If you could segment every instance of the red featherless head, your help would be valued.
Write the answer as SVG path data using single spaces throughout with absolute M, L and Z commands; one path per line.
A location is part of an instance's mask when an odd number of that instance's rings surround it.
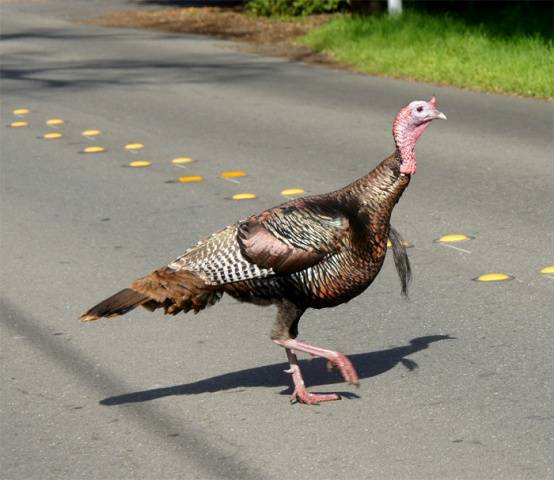
M 445 115 L 436 109 L 436 99 L 434 95 L 428 102 L 424 101 L 414 101 L 402 109 L 397 115 L 393 124 L 393 136 L 402 158 L 402 162 L 400 170 L 401 173 L 411 175 L 415 173 L 416 169 L 415 144 L 423 132 L 433 119 L 446 119 Z

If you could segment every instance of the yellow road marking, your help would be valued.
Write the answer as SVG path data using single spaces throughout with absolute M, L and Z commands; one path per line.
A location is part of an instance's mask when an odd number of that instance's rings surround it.
M 437 242 L 446 243 L 450 243 L 461 242 L 469 240 L 472 238 L 464 234 L 448 234 L 441 237 L 437 240 Z
M 63 137 L 63 135 L 61 133 L 57 132 L 53 132 L 51 133 L 47 133 L 43 135 L 43 138 L 46 139 L 58 139 Z
M 63 119 L 59 118 L 57 118 L 47 119 L 46 124 L 49 126 L 57 126 L 62 125 L 65 123 Z
M 401 243 L 404 247 L 408 248 L 413 247 L 413 243 L 407 240 L 402 240 Z M 390 240 L 387 240 L 387 248 L 392 248 L 392 244 Z
M 20 108 L 19 109 L 15 109 L 12 113 L 17 116 L 29 114 L 31 111 L 27 108 Z
M 243 177 L 246 176 L 246 172 L 245 172 L 241 170 L 237 170 L 235 171 L 223 171 L 221 174 L 222 177 L 226 179 L 233 178 Z
M 127 165 L 130 167 L 147 167 L 151 165 L 151 162 L 144 160 L 139 160 L 131 162 Z
M 15 128 L 20 128 L 29 126 L 30 125 L 26 122 L 22 121 L 18 121 L 16 122 L 12 122 L 10 125 L 10 127 Z
M 200 182 L 204 180 L 205 179 L 201 176 L 197 175 L 193 175 L 191 176 L 183 176 L 178 178 L 178 181 L 182 183 L 187 183 Z
M 296 196 L 305 193 L 305 190 L 301 188 L 289 188 L 281 191 L 281 195 L 286 196 Z
M 126 145 L 125 144 L 125 149 L 128 150 L 134 151 L 135 150 L 139 150 L 143 148 L 144 148 L 144 144 L 138 143 L 131 143 Z
M 194 160 L 190 157 L 178 157 L 172 160 L 172 162 L 173 164 L 178 165 L 192 163 L 193 161 Z
M 543 274 L 545 274 L 549 275 L 554 274 L 554 265 L 550 265 L 552 266 L 548 266 L 542 269 L 541 272 Z
M 92 146 L 84 148 L 83 153 L 101 153 L 106 151 L 104 147 L 100 146 Z
M 474 280 L 482 282 L 495 282 L 500 281 L 513 280 L 514 277 L 510 275 L 503 273 L 498 273 L 493 272 L 485 274 L 484 274 L 474 279 Z
M 252 193 L 240 193 L 233 195 L 231 198 L 234 200 L 246 200 L 255 199 L 256 197 L 256 195 Z
M 97 136 L 101 134 L 101 131 L 97 129 L 88 129 L 90 130 L 85 130 L 81 132 L 81 136 L 82 135 L 86 137 L 93 137 Z

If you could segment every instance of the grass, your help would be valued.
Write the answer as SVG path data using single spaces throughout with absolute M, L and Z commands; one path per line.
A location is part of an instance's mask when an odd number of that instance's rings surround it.
M 445 14 L 433 15 L 406 10 L 401 16 L 390 16 L 352 17 L 344 14 L 302 37 L 298 41 L 317 50 L 331 55 L 340 62 L 348 63 L 361 72 L 449 85 L 477 90 L 534 97 L 554 98 L 554 49 L 552 39 L 538 34 L 533 36 L 521 33 L 510 35 L 494 35 L 482 25 L 471 25 Z

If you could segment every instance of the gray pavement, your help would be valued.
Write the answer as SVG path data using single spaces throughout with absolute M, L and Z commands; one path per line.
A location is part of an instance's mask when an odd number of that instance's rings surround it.
M 136 6 L 142 2 L 96 2 L 49 0 L 11 2 L 1 2 L 2 30 L 1 144 L 2 288 L 1 479 L 290 479 L 294 478 L 459 479 L 540 479 L 552 476 L 553 386 L 552 350 L 553 340 L 552 305 L 554 279 L 540 274 L 542 267 L 554 264 L 552 103 L 482 94 L 421 84 L 362 76 L 239 52 L 231 43 L 203 37 L 134 30 L 102 29 L 68 22 L 110 8 Z M 416 246 L 409 250 L 415 274 L 409 302 L 402 299 L 391 258 L 372 287 L 350 303 L 334 309 L 308 312 L 300 325 L 302 339 L 348 353 L 361 376 L 361 387 L 354 390 L 317 360 L 303 363 L 306 380 L 314 391 L 341 391 L 345 399 L 317 407 L 290 405 L 284 352 L 268 340 L 274 311 L 227 300 L 201 314 L 169 318 L 139 310 L 117 320 L 79 324 L 78 314 L 136 277 L 168 262 L 199 238 L 239 218 L 283 201 L 281 189 L 301 186 L 308 194 L 332 190 L 366 173 L 392 150 L 391 122 L 398 109 L 408 101 L 434 95 L 450 120 L 430 126 L 418 145 L 418 172 L 393 214 L 393 224 Z M 476 238 L 451 249 L 433 242 L 434 238 L 460 231 Z M 488 285 L 471 279 L 491 270 L 510 273 L 514 281 Z M 249 174 L 236 183 L 219 179 L 220 171 L 241 169 Z M 170 183 L 181 175 L 202 175 L 206 181 L 194 184 Z M 171 165 L 171 158 L 190 155 L 197 162 L 181 168 Z M 108 152 L 94 156 L 78 153 L 90 145 L 103 145 Z M 256 200 L 237 202 L 228 199 L 237 192 L 254 192 Z M 149 168 L 124 168 L 131 160 L 151 160 Z M 53 116 L 66 120 L 57 131 L 44 124 Z M 134 141 L 145 145 L 139 153 L 126 152 L 123 146 Z M 79 132 L 95 127 L 103 133 L 93 141 Z M 48 130 L 64 134 L 58 141 L 40 138 Z M 11 110 L 25 107 L 32 113 L 18 119 Z M 6 128 L 15 120 L 28 121 L 28 128 Z

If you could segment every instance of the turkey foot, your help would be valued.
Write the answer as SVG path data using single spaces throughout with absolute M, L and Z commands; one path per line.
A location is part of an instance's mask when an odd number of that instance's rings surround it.
M 288 349 L 305 352 L 313 356 L 327 359 L 330 365 L 337 368 L 346 382 L 355 385 L 359 385 L 358 377 L 356 371 L 348 358 L 341 353 L 335 351 L 324 349 L 291 339 L 287 339 L 285 340 L 274 340 L 274 342 Z
M 290 349 L 286 348 L 286 351 L 290 366 L 290 369 L 285 371 L 292 374 L 294 385 L 294 390 L 291 396 L 291 403 L 295 401 L 310 405 L 316 405 L 322 402 L 327 401 L 340 400 L 340 396 L 337 394 L 319 394 L 311 393 L 306 390 L 300 368 L 298 364 L 296 356 Z

